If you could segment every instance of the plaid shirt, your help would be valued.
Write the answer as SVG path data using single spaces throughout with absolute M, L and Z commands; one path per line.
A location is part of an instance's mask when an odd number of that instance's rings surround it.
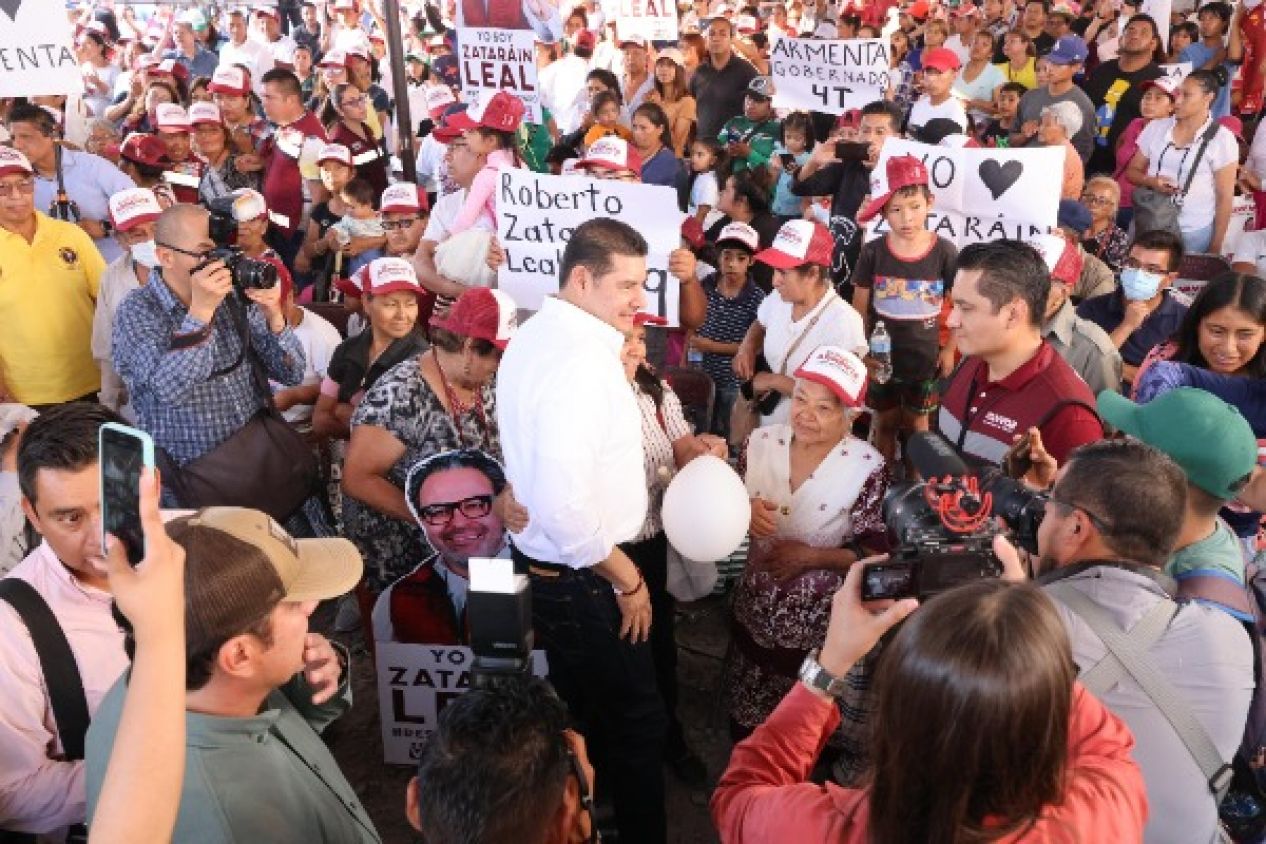
M 213 450 L 246 424 L 264 405 L 263 397 L 255 386 L 248 360 L 222 375 L 238 358 L 242 343 L 230 309 L 237 304 L 228 300 L 217 310 L 209 326 L 190 316 L 187 307 L 180 302 L 155 269 L 146 285 L 131 292 L 119 305 L 111 340 L 115 368 L 126 384 L 139 426 L 150 433 L 158 447 L 164 448 L 177 463 L 185 464 Z M 258 356 L 268 377 L 288 387 L 300 384 L 304 374 L 304 351 L 289 325 L 277 336 L 270 331 L 263 313 L 256 307 L 247 307 L 252 353 Z

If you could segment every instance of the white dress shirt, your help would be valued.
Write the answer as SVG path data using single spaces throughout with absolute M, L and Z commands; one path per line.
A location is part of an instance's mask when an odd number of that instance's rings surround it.
M 0 602 L 0 686 L 4 703 L 0 708 L 0 828 L 52 833 L 52 840 L 62 840 L 66 826 L 85 821 L 86 803 L 83 762 L 60 761 L 63 752 L 39 660 L 27 628 L 8 602 Z M 42 543 L 7 576 L 25 580 L 39 592 L 59 622 L 74 654 L 91 714 L 128 664 L 123 647 L 123 635 L 111 614 L 109 593 L 83 585 L 72 576 L 46 543 Z
M 648 500 L 644 470 L 640 411 L 618 358 L 625 339 L 618 330 L 562 299 L 548 298 L 537 314 L 523 324 L 506 350 L 497 377 L 497 416 L 508 477 L 520 502 L 532 516 L 527 529 L 513 537 L 514 544 L 528 557 L 584 569 L 607 559 L 615 545 L 635 537 L 645 520 Z

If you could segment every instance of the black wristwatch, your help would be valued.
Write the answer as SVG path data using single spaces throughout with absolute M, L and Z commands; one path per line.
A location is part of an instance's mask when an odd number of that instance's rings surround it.
M 836 677 L 829 673 L 817 660 L 819 652 L 816 648 L 808 654 L 801 666 L 799 672 L 799 679 L 811 687 L 823 692 L 832 697 L 837 698 L 842 696 L 846 688 L 846 680 L 842 677 Z

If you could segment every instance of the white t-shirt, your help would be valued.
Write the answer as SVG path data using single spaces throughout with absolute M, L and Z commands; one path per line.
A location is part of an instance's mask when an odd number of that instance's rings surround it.
M 1234 135 L 1224 127 L 1220 127 L 1208 144 L 1197 165 L 1196 158 L 1207 123 L 1198 129 L 1190 146 L 1181 148 L 1174 145 L 1172 136 L 1176 120 L 1172 118 L 1151 120 L 1139 135 L 1138 150 L 1148 161 L 1147 175 L 1166 177 L 1181 188 L 1186 182 L 1193 165 L 1198 168 L 1195 176 L 1180 208 L 1179 223 L 1182 231 L 1198 231 L 1208 226 L 1213 220 L 1216 204 L 1214 173 L 1238 161 L 1238 146 Z
M 435 139 L 434 134 L 429 134 L 419 143 L 416 159 L 416 170 L 419 182 L 425 191 L 430 192 L 442 193 L 442 179 L 446 172 L 444 160 L 446 145 Z M 413 114 L 426 113 L 423 111 L 418 111 Z
M 709 206 L 710 210 L 703 224 L 705 231 L 710 228 L 723 216 L 716 208 L 719 197 L 719 188 L 718 181 L 714 172 L 706 172 L 698 175 L 692 184 L 688 209 L 688 213 L 692 216 L 697 213 L 699 206 Z
M 262 76 L 273 67 L 275 63 L 271 49 L 258 41 L 248 37 L 240 46 L 228 40 L 221 46 L 219 53 L 221 66 L 241 64 L 251 71 L 252 87 L 256 94 L 262 96 L 263 92 Z
M 823 300 L 796 322 L 792 320 L 793 305 L 787 302 L 777 293 L 766 296 L 757 310 L 757 320 L 765 329 L 763 352 L 772 372 L 791 376 L 819 346 L 834 345 L 864 356 L 868 345 L 862 318 L 852 306 L 830 289 Z M 761 425 L 788 422 L 791 402 L 784 397 L 770 416 L 762 416 Z M 788 350 L 805 331 L 808 332 L 792 352 L 790 360 L 786 360 Z M 822 312 L 815 324 L 813 320 L 820 308 Z
M 1255 274 L 1261 277 L 1266 277 L 1266 229 L 1244 232 L 1239 240 L 1231 263 L 1252 263 L 1256 268 Z
M 305 353 L 305 370 L 300 386 L 320 383 L 325 376 L 327 367 L 333 352 L 343 339 L 337 328 L 327 320 L 314 312 L 303 309 L 303 320 L 293 330 Z M 303 424 L 309 422 L 313 416 L 314 405 L 297 404 L 283 412 L 284 419 L 293 424 Z M 273 384 L 274 391 L 281 385 Z
M 942 118 L 952 120 L 966 131 L 968 124 L 967 116 L 962 101 L 952 94 L 945 101 L 938 105 L 933 105 L 927 96 L 922 96 L 913 104 L 908 121 L 910 127 L 924 127 L 931 119 Z
M 543 105 L 550 109 L 560 133 L 569 134 L 578 130 L 583 114 L 577 106 L 583 98 L 589 66 L 588 60 L 572 54 L 538 71 L 538 83 L 541 93 Z
M 452 233 L 452 227 L 458 216 L 464 204 L 467 191 L 463 189 L 458 191 L 439 197 L 431 211 L 422 239 L 440 243 L 447 239 Z
M 948 49 L 954 53 L 959 58 L 960 67 L 966 66 L 969 60 L 970 48 L 970 44 L 965 44 L 959 34 L 956 33 L 949 36 L 944 43 L 944 48 Z

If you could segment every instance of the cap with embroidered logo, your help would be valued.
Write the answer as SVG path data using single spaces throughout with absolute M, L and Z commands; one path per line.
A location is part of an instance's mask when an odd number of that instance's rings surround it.
M 475 287 L 466 289 L 445 314 L 432 317 L 431 327 L 448 331 L 458 336 L 486 340 L 502 351 L 506 348 L 517 326 L 517 305 L 507 292 L 483 287 Z
M 794 373 L 795 377 L 824 385 L 848 407 L 860 407 L 864 399 L 868 380 L 868 369 L 855 354 L 838 346 L 826 345 L 817 348 Z
M 108 199 L 108 206 L 111 222 L 118 231 L 127 231 L 138 225 L 157 220 L 162 210 L 155 195 L 151 190 L 143 188 L 133 188 L 116 192 Z
M 806 220 L 790 220 L 781 227 L 771 247 L 756 254 L 755 259 L 776 269 L 793 269 L 808 264 L 814 264 L 826 267 L 831 265 L 833 249 L 833 240 L 828 230 L 819 223 Z
M 249 85 L 245 71 L 241 68 L 231 65 L 220 65 L 214 71 L 210 82 L 206 89 L 212 93 L 219 93 L 236 96 L 246 96 L 249 92 Z
M 165 132 L 188 133 L 191 129 L 191 124 L 189 116 L 183 107 L 174 103 L 160 103 L 155 110 L 156 127 L 159 132 Z

